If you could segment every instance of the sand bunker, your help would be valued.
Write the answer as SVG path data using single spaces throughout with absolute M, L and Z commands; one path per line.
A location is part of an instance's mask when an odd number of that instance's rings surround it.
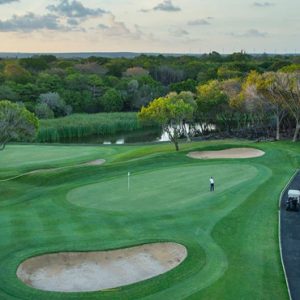
M 257 149 L 251 148 L 234 148 L 230 149 L 214 151 L 207 151 L 189 152 L 188 157 L 196 159 L 206 159 L 237 158 L 250 158 L 263 156 L 266 153 L 262 151 Z
M 103 159 L 99 159 L 92 161 L 91 161 L 80 165 L 83 166 L 96 166 L 101 165 L 105 163 L 105 160 Z
M 118 287 L 142 281 L 156 276 L 166 272 L 174 268 L 184 261 L 187 255 L 187 250 L 182 244 L 169 243 L 157 243 L 110 251 L 88 252 L 66 252 L 44 255 L 31 258 L 21 263 L 17 270 L 17 274 L 18 278 L 28 285 L 34 288 L 46 291 L 69 292 L 85 292 L 96 291 Z

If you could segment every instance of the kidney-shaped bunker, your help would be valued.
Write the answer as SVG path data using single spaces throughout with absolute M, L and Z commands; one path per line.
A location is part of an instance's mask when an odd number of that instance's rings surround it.
M 47 291 L 68 292 L 87 292 L 113 288 L 135 283 L 157 276 L 174 268 L 184 261 L 187 255 L 187 249 L 182 245 L 175 243 L 165 242 L 167 243 L 156 243 L 109 251 L 87 252 L 66 252 L 47 254 L 30 258 L 20 264 L 17 270 L 17 274 L 18 278 L 28 285 L 34 288 Z

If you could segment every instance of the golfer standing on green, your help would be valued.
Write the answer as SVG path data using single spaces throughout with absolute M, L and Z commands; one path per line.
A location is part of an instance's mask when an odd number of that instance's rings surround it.
M 212 177 L 210 177 L 210 191 L 213 192 L 214 190 L 214 178 Z

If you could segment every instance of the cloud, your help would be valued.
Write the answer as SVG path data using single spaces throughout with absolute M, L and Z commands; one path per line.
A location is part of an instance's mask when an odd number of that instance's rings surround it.
M 104 24 L 98 24 L 97 28 L 98 26 L 98 29 L 107 29 L 110 27 Z
M 264 38 L 268 36 L 269 35 L 265 32 L 262 32 L 256 29 L 250 29 L 243 33 L 230 33 L 231 36 L 238 38 Z
M 170 12 L 180 11 L 181 9 L 181 8 L 174 6 L 171 0 L 164 0 L 164 1 L 153 8 L 153 10 L 167 11 Z
M 169 31 L 171 35 L 175 36 L 176 37 L 184 37 L 189 35 L 189 32 L 181 28 L 171 28 Z
M 151 9 L 142 9 L 139 11 L 146 13 L 152 11 L 159 11 L 172 12 L 176 12 L 181 11 L 181 8 L 177 6 L 174 5 L 171 0 L 162 0 L 164 1 L 160 3 L 155 6 Z
M 0 20 L 0 32 L 29 32 L 46 29 L 51 30 L 64 30 L 67 28 L 60 24 L 58 17 L 52 14 L 42 15 L 37 15 L 33 13 L 28 13 L 21 16 L 13 15 L 10 19 L 3 21 Z
M 107 24 L 98 24 L 97 29 L 99 29 L 106 35 L 110 37 L 117 37 L 135 39 L 140 39 L 143 35 L 142 31 L 138 25 L 134 25 L 134 30 L 130 30 L 126 25 L 124 22 L 121 22 L 117 21 L 115 16 L 111 14 L 110 13 L 109 18 Z
M 0 0 L 0 5 L 4 4 L 8 4 L 14 2 L 19 2 L 19 0 Z
M 70 0 L 60 0 L 59 4 L 55 5 L 49 5 L 47 8 L 50 12 L 60 14 L 58 15 L 63 16 L 71 18 L 85 18 L 95 16 L 101 16 L 106 13 L 108 13 L 104 10 L 99 8 L 94 9 L 86 7 L 80 2 L 76 0 L 68 1 Z
M 78 19 L 74 18 L 69 18 L 68 17 L 67 22 L 70 26 L 76 26 L 80 25 L 80 21 L 79 23 Z
M 151 11 L 154 9 L 140 9 L 140 12 L 146 13 Z
M 200 26 L 211 25 L 211 24 L 208 20 L 212 18 L 207 18 L 205 19 L 198 19 L 190 21 L 187 24 L 190 26 Z
M 255 2 L 254 1 L 253 6 L 258 7 L 264 8 L 276 6 L 275 5 L 273 2 Z

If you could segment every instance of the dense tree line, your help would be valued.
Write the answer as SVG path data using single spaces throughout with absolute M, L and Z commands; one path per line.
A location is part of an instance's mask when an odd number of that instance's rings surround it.
M 196 94 L 197 110 L 195 113 L 195 120 L 201 124 L 214 124 L 217 131 L 233 136 L 256 138 L 264 137 L 279 140 L 282 133 L 287 137 L 292 137 L 294 142 L 297 140 L 300 129 L 300 73 L 294 70 L 294 66 L 275 72 L 269 72 L 259 73 L 256 71 L 252 71 L 244 78 L 234 78 L 220 81 L 214 80 L 202 85 L 198 86 Z M 205 134 L 205 127 L 201 130 Z
M 252 69 L 258 72 L 277 71 L 284 67 L 295 65 L 300 62 L 300 57 L 292 56 L 251 56 L 244 53 L 236 53 L 226 56 L 222 56 L 215 52 L 197 57 L 189 56 L 174 57 L 161 55 L 155 56 L 141 55 L 133 59 L 119 58 L 108 59 L 108 58 L 91 57 L 87 59 L 59 59 L 51 55 L 43 55 L 20 59 L 0 59 L 0 99 L 5 99 L 15 102 L 23 102 L 29 110 L 36 111 L 42 117 L 47 117 L 52 115 L 49 109 L 53 111 L 54 116 L 69 114 L 71 111 L 92 113 L 110 111 L 136 111 L 157 97 L 166 95 L 169 91 L 190 91 L 195 92 L 198 85 L 213 80 L 224 80 L 232 78 L 244 78 Z M 50 106 L 46 107 L 45 98 L 56 99 L 55 110 Z
M 155 99 L 163 97 L 171 93 L 193 92 L 197 105 L 194 115 L 194 121 L 201 127 L 200 134 L 207 134 L 213 124 L 218 132 L 224 132 L 229 135 L 266 136 L 274 136 L 280 139 L 280 133 L 297 137 L 300 126 L 297 97 L 298 72 L 300 68 L 300 56 L 278 55 L 259 55 L 253 56 L 242 52 L 224 56 L 216 52 L 200 56 L 185 56 L 141 55 L 134 58 L 111 58 L 92 57 L 85 59 L 59 59 L 52 55 L 42 55 L 19 59 L 0 59 L 0 99 L 18 103 L 23 103 L 28 110 L 35 113 L 40 118 L 55 118 L 79 112 L 91 113 L 104 112 L 138 111 Z M 294 99 L 294 103 L 286 99 Z
M 218 133 L 221 137 L 231 137 L 238 136 L 244 138 L 270 138 L 279 140 L 282 133 L 293 138 L 294 143 L 298 138 L 300 130 L 300 73 L 292 66 L 276 72 L 266 72 L 261 74 L 256 71 L 252 71 L 244 78 L 234 78 L 223 80 L 212 80 L 206 83 L 198 85 L 195 93 L 187 92 L 171 92 L 167 96 L 158 98 L 153 101 L 147 106 L 142 108 L 139 114 L 139 119 L 146 123 L 153 122 L 161 126 L 168 134 L 178 151 L 178 143 L 180 138 L 185 137 L 189 139 L 192 134 L 203 135 Z

